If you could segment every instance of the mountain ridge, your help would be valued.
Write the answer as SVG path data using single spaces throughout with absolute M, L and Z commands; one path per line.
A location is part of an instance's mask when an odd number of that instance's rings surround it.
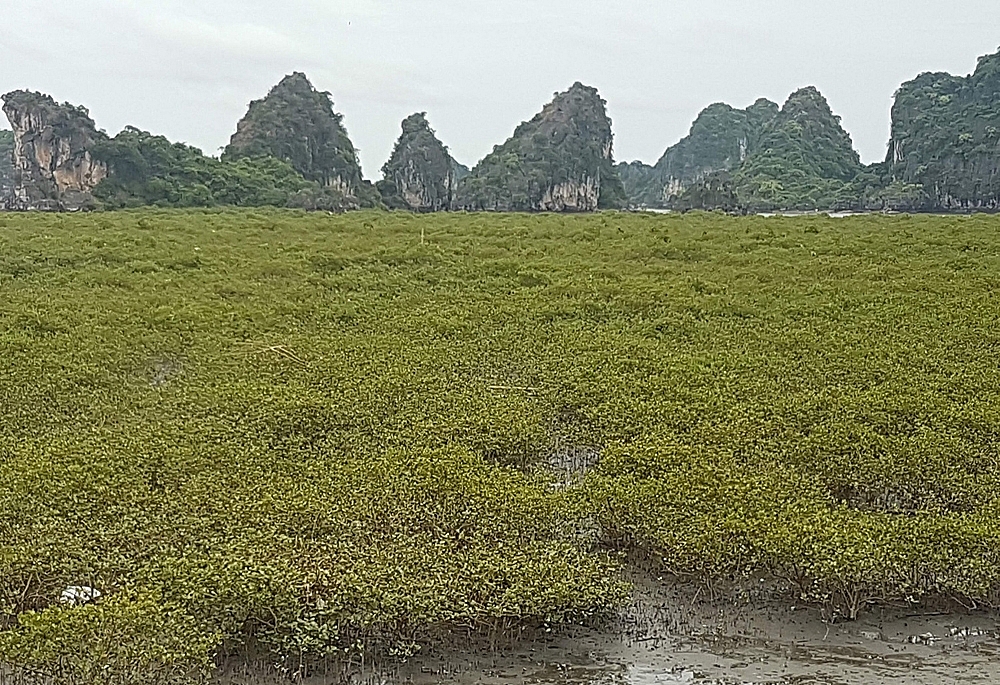
M 554 98 L 470 170 L 455 161 L 421 112 L 408 117 L 377 186 L 363 177 L 358 155 L 329 93 L 317 90 L 302 71 L 287 75 L 262 98 L 251 102 L 219 160 L 199 150 L 129 126 L 113 138 L 97 128 L 86 108 L 60 102 L 42 93 L 14 91 L 3 96 L 5 112 L 14 130 L 0 136 L 0 208 L 66 210 L 142 206 L 278 206 L 335 211 L 384 206 L 417 211 L 593 211 L 612 208 L 722 209 L 739 212 L 836 209 L 930 211 L 1000 210 L 1000 52 L 981 57 L 967 77 L 928 71 L 902 84 L 894 97 L 887 159 L 863 166 L 849 134 L 822 93 L 811 85 L 792 93 L 781 107 L 763 97 L 744 109 L 713 102 L 698 114 L 686 136 L 667 148 L 656 163 L 614 163 L 614 133 L 605 102 L 596 89 L 577 82 Z

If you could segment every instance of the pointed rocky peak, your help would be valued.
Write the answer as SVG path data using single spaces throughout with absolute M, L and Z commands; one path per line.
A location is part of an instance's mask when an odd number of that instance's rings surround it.
M 757 166 L 768 165 L 775 161 L 822 179 L 850 180 L 856 177 L 862 168 L 859 153 L 854 149 L 851 137 L 842 127 L 840 117 L 835 115 L 826 99 L 817 88 L 809 86 L 791 94 L 778 115 L 765 129 L 759 143 L 759 151 L 751 162 L 758 162 Z
M 295 72 L 285 77 L 262 99 L 251 102 L 246 116 L 238 123 L 237 130 L 223 154 L 225 161 L 272 156 L 287 162 L 307 179 L 341 192 L 346 196 L 361 198 L 366 192 L 357 153 L 342 122 L 342 115 L 335 112 L 330 93 L 318 91 L 303 73 Z
M 824 96 L 814 86 L 795 91 L 776 115 L 764 124 L 743 162 L 732 174 L 732 188 L 743 209 L 749 211 L 800 210 L 825 210 L 856 206 L 858 195 L 852 184 L 865 171 L 850 138 Z M 728 184 L 720 182 L 714 187 L 695 187 L 702 199 L 716 197 L 731 201 Z M 766 105 L 759 110 L 769 116 L 774 114 L 773 107 Z
M 565 92 L 559 93 L 533 118 L 517 127 L 512 137 L 480 162 L 462 184 L 459 203 L 465 208 L 504 211 L 593 211 L 601 207 L 621 206 L 625 200 L 624 189 L 613 163 L 613 134 L 605 103 L 596 89 L 578 82 Z
M 725 103 L 715 103 L 705 108 L 694 121 L 687 136 L 666 151 L 656 166 L 669 178 L 688 183 L 709 173 L 732 168 L 741 161 L 746 150 L 747 128 L 747 111 L 736 109 Z
M 835 120 L 838 125 L 840 120 L 833 112 L 827 100 L 815 86 L 808 86 L 794 92 L 789 96 L 781 110 L 782 115 L 788 117 L 817 117 L 824 122 Z
M 25 91 L 14 91 L 3 96 L 3 110 L 12 126 L 12 196 L 8 203 L 14 209 L 78 209 L 90 206 L 93 201 L 92 190 L 107 174 L 107 167 L 92 158 L 91 151 L 96 143 L 106 137 L 96 127 L 85 108 L 66 103 L 60 104 L 47 95 Z
M 758 132 L 765 126 L 776 118 L 780 112 L 780 106 L 776 103 L 765 98 L 760 98 L 746 109 L 747 119 L 751 129 Z
M 270 92 L 268 96 L 275 97 L 294 97 L 297 95 L 310 97 L 317 92 L 305 73 L 301 72 L 294 72 L 284 77 Z
M 409 137 L 429 134 L 435 136 L 426 117 L 426 112 L 419 112 L 411 115 L 402 121 L 401 127 L 402 129 L 402 139 Z
M 610 161 L 613 156 L 613 142 L 612 123 L 606 112 L 606 103 L 595 88 L 576 82 L 569 90 L 555 94 L 553 100 L 549 103 L 529 122 L 519 127 L 518 131 L 522 133 L 530 129 L 535 133 L 550 133 L 557 136 L 574 134 L 586 138 L 599 145 L 601 158 Z
M 426 113 L 416 113 L 406 118 L 402 123 L 402 133 L 395 146 L 391 157 L 382 170 L 384 179 L 377 185 L 384 201 L 390 208 L 408 209 L 416 211 L 436 211 L 452 209 L 460 175 L 464 168 L 451 157 L 446 146 L 438 139 L 426 118 Z

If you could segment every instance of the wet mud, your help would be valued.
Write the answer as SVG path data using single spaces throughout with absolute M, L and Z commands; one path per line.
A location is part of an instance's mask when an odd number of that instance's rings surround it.
M 765 579 L 726 589 L 700 587 L 675 580 L 638 574 L 632 603 L 618 616 L 597 623 L 544 629 L 526 639 L 492 648 L 441 648 L 401 663 L 329 668 L 297 681 L 311 685 L 355 684 L 360 685 L 502 684 L 525 685 L 642 685 L 685 683 L 708 685 L 941 685 L 1000 682 L 1000 626 L 996 612 L 972 611 L 953 605 L 932 609 L 900 606 L 873 608 L 855 622 L 828 622 L 820 609 L 792 604 L 786 591 Z M 230 665 L 219 681 L 228 685 L 274 685 L 289 681 L 290 674 L 243 665 Z

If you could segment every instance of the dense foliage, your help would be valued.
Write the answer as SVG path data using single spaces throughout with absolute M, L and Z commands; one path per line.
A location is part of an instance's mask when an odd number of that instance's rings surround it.
M 809 86 L 792 94 L 780 110 L 776 104 L 762 98 L 744 111 L 722 104 L 711 105 L 700 114 L 687 137 L 667 150 L 655 167 L 635 166 L 623 174 L 632 206 L 667 207 L 684 211 L 692 209 L 720 209 L 736 212 L 783 210 L 908 208 L 913 194 L 909 186 L 886 191 L 889 182 L 882 166 L 864 169 L 849 137 L 819 91 Z
M 53 676 L 56 683 L 90 683 L 98 668 L 112 682 L 178 683 L 198 680 L 215 650 L 253 643 L 281 656 L 352 655 L 365 644 L 402 650 L 461 625 L 493 630 L 605 608 L 623 597 L 615 567 L 594 545 L 601 541 L 644 551 L 673 571 L 703 578 L 767 570 L 799 583 L 803 597 L 849 617 L 874 600 L 916 601 L 930 593 L 1000 603 L 1000 465 L 996 459 L 999 371 L 990 350 L 1000 344 L 1000 301 L 989 296 L 1000 272 L 997 218 L 733 219 L 705 214 L 584 216 L 347 214 L 144 211 L 109 214 L 0 216 L 0 380 L 0 661 Z M 544 465 L 574 447 L 601 451 L 601 463 L 583 479 L 559 489 Z M 104 594 L 98 603 L 75 608 L 57 603 L 63 588 L 94 587 Z
M 982 57 L 974 73 L 968 77 L 958 77 L 943 73 L 926 73 L 903 85 L 898 92 L 892 112 L 892 136 L 887 161 L 897 182 L 923 187 L 923 203 L 928 209 L 1000 208 L 1000 53 Z
M 756 149 L 748 156 L 734 176 L 744 203 L 750 210 L 851 208 L 857 203 L 851 184 L 863 168 L 849 136 L 823 96 L 816 88 L 808 87 L 793 93 L 778 114 L 763 127 Z
M 738 168 L 748 156 L 756 152 L 760 146 L 765 131 L 779 114 L 779 105 L 765 99 L 761 99 L 743 111 L 721 103 L 711 105 L 700 114 L 694 123 L 688 136 L 667 150 L 656 166 L 663 185 L 663 200 L 669 201 L 689 186 L 716 172 L 731 172 Z
M 518 126 L 512 137 L 482 160 L 460 184 L 459 203 L 465 209 L 499 211 L 567 210 L 588 211 L 621 206 L 625 201 L 624 189 L 613 162 L 613 136 L 605 102 L 595 89 L 576 83 L 566 92 L 560 93 L 533 119 Z
M 391 157 L 382 168 L 383 180 L 377 184 L 384 203 L 390 208 L 426 211 L 438 211 L 454 209 L 458 182 L 468 174 L 469 170 L 454 160 L 431 128 L 426 118 L 426 113 L 417 113 L 402 121 L 402 133 L 393 150 Z
M 0 130 L 0 209 L 3 208 L 13 192 L 14 176 L 13 160 L 14 144 L 13 132 L 8 130 Z
M 719 171 L 708 175 L 698 180 L 688 187 L 680 196 L 675 198 L 670 202 L 670 206 L 677 211 L 685 212 L 695 210 L 713 211 L 717 210 L 729 213 L 741 213 L 745 210 L 740 200 L 738 190 L 732 175 L 725 171 Z
M 165 207 L 208 207 L 222 205 L 245 206 L 294 206 L 313 209 L 334 209 L 343 206 L 344 197 L 337 191 L 306 180 L 287 164 L 272 157 L 260 157 L 232 162 L 224 162 L 206 156 L 198 149 L 129 127 L 113 139 L 95 145 L 94 156 L 109 165 L 112 174 L 96 187 L 94 193 L 106 209 L 151 205 Z
M 343 124 L 343 116 L 334 111 L 330 93 L 317 91 L 304 74 L 296 72 L 286 77 L 270 91 L 265 98 L 251 102 L 247 114 L 240 122 L 222 157 L 224 161 L 271 156 L 287 162 L 307 179 L 337 190 L 360 206 L 373 206 L 379 204 L 373 187 L 363 178 L 356 151 Z

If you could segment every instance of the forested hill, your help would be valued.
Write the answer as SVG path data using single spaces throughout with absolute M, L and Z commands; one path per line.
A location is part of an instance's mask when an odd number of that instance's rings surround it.
M 458 204 L 465 209 L 499 211 L 593 211 L 599 208 L 620 206 L 626 200 L 622 184 L 613 164 L 613 134 L 605 103 L 596 89 L 577 82 L 567 92 L 559 93 L 532 119 L 518 126 L 511 138 L 483 159 L 460 184 Z
M 618 166 L 632 206 L 716 209 L 745 212 L 789 209 L 812 210 L 842 209 L 861 210 L 1000 210 L 1000 53 L 982 57 L 974 73 L 966 78 L 944 73 L 925 73 L 901 86 L 892 109 L 892 135 L 885 163 L 862 166 L 849 136 L 819 90 L 811 87 L 793 93 L 780 111 L 763 100 L 746 110 L 738 110 L 724 104 L 713 104 L 699 115 L 688 136 L 667 150 L 655 167 L 636 162 Z M 755 109 L 759 116 L 748 116 Z
M 370 183 L 364 180 L 356 149 L 349 137 L 341 114 L 335 112 L 330 93 L 317 91 L 304 73 L 296 72 L 287 76 L 262 99 L 252 102 L 245 117 L 238 123 L 236 132 L 222 155 L 223 161 L 272 157 L 286 162 L 305 178 L 342 195 L 346 206 L 373 206 L 378 203 L 376 192 Z
M 931 209 L 1000 209 L 1000 53 L 981 58 L 974 73 L 967 77 L 958 77 L 945 73 L 925 73 L 906 83 L 898 91 L 892 113 L 892 132 L 887 160 L 894 182 L 919 186 L 923 193 L 924 207 Z
M 225 205 L 300 207 L 312 209 L 335 209 L 341 207 L 342 199 L 339 195 L 332 197 L 316 183 L 305 179 L 286 162 L 271 156 L 265 156 L 235 161 L 223 161 L 203 155 L 200 150 L 132 127 L 128 127 L 114 138 L 100 143 L 94 149 L 95 157 L 108 165 L 110 175 L 93 189 L 94 196 L 106 209 L 143 206 L 206 207 Z
M 845 207 L 853 204 L 853 182 L 864 170 L 850 137 L 824 97 L 815 87 L 806 87 L 792 94 L 778 113 L 763 124 L 752 149 L 734 175 L 736 191 L 742 205 L 752 210 L 787 209 L 819 209 Z
M 655 167 L 665 180 L 665 198 L 676 196 L 685 188 L 714 172 L 734 170 L 760 148 L 760 140 L 766 128 L 779 114 L 779 105 L 765 99 L 761 99 L 743 111 L 721 103 L 711 105 L 702 112 L 692 126 L 690 134 L 665 152 Z
M 783 107 L 762 98 L 743 111 L 722 103 L 709 106 L 696 119 L 688 136 L 667 150 L 654 167 L 632 166 L 620 168 L 632 205 L 686 209 L 697 208 L 739 211 L 785 209 L 823 209 L 854 205 L 854 183 L 864 171 L 850 138 L 818 88 L 808 87 L 791 94 Z
M 168 207 L 271 206 L 341 211 L 366 206 L 382 206 L 372 185 L 361 178 L 356 152 L 332 107 L 329 94 L 316 92 L 302 74 L 293 74 L 276 87 L 268 98 L 254 103 L 222 160 L 206 156 L 200 150 L 130 126 L 113 138 L 98 129 L 85 108 L 66 103 L 60 104 L 46 94 L 15 91 L 4 96 L 4 110 L 14 129 L 12 136 L 0 139 L 0 153 L 5 140 L 19 149 L 21 166 L 7 177 L 0 165 L 0 182 L 11 177 L 10 189 L 4 189 L 2 203 L 16 209 L 68 210 L 152 206 Z

